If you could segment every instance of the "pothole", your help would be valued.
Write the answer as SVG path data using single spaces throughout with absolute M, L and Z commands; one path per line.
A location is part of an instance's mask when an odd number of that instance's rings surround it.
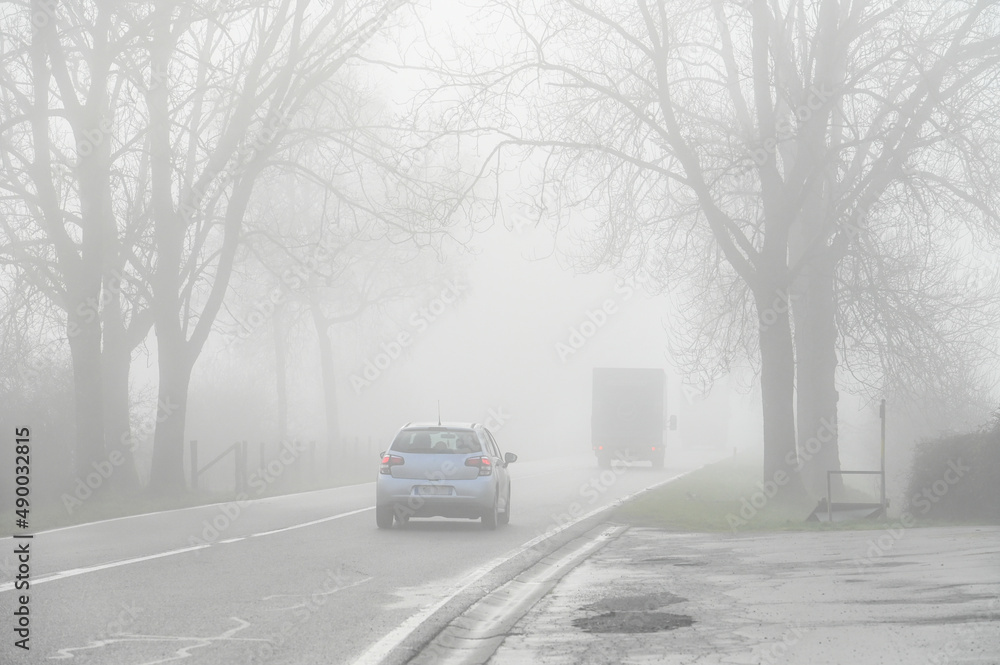
M 598 612 L 609 612 L 642 611 L 649 612 L 669 605 L 686 601 L 688 599 L 669 592 L 658 592 L 649 594 L 607 598 L 585 605 L 582 609 Z
M 575 626 L 589 633 L 646 633 L 666 631 L 691 626 L 694 622 L 690 616 L 660 612 L 612 611 L 595 616 L 578 618 L 572 622 Z
M 700 566 L 705 565 L 706 562 L 699 560 L 686 559 L 681 557 L 663 556 L 655 557 L 643 559 L 636 563 L 666 563 L 678 566 Z

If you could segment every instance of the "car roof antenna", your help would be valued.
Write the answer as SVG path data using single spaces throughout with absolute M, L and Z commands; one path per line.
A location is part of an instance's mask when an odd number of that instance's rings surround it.
M 438 426 L 441 426 L 441 419 L 440 404 L 440 400 L 437 400 L 438 414 Z

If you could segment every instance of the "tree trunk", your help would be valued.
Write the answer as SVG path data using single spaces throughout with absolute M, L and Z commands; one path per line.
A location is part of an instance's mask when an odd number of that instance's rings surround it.
M 187 358 L 182 346 L 165 341 L 159 336 L 157 360 L 159 372 L 159 380 L 153 455 L 149 487 L 155 493 L 176 492 L 185 489 L 184 451 L 184 435 L 189 384 L 193 363 Z
M 336 375 L 333 357 L 333 352 L 329 335 L 330 324 L 325 319 L 320 310 L 318 300 L 313 296 L 310 308 L 318 340 L 321 364 L 321 373 L 324 392 L 324 408 L 326 427 L 328 455 L 337 451 L 340 439 L 338 403 L 336 385 Z
M 757 298 L 757 309 L 760 326 L 760 386 L 764 425 L 764 482 L 773 481 L 780 474 L 794 477 L 797 464 L 795 446 L 795 415 L 792 407 L 793 403 L 795 361 L 792 346 L 792 334 L 787 311 L 779 312 L 774 308 L 774 298 Z
M 826 495 L 827 471 L 840 469 L 837 423 L 837 407 L 836 370 L 837 366 L 836 343 L 836 305 L 834 289 L 834 258 L 829 248 L 823 247 L 804 263 L 797 282 L 792 308 L 795 325 L 797 429 L 803 481 L 807 490 L 816 497 Z M 835 475 L 832 480 L 838 489 L 841 485 L 841 478 Z
M 104 342 L 101 353 L 103 380 L 103 394 L 105 447 L 109 454 L 117 450 L 123 461 L 115 467 L 112 485 L 116 490 L 127 493 L 136 491 L 140 486 L 133 453 L 134 445 L 130 425 L 129 381 L 131 357 L 131 345 L 127 339 L 120 306 L 120 285 L 105 280 L 106 294 L 103 321 Z
M 768 483 L 773 482 L 783 489 L 783 495 L 795 498 L 801 491 L 801 483 L 797 471 L 797 461 L 794 416 L 794 354 L 788 308 L 782 305 L 781 288 L 763 290 L 755 295 L 759 324 L 759 339 L 761 358 L 761 387 L 764 447 L 763 482 Z
M 68 313 L 68 335 L 73 368 L 74 410 L 76 443 L 75 447 L 74 464 L 77 477 L 83 479 L 94 470 L 93 464 L 101 461 L 104 454 L 104 434 L 102 392 L 101 349 L 101 332 L 100 323 L 91 303 L 97 303 L 96 298 L 86 298 L 81 295 L 69 299 L 71 306 Z
M 108 174 L 108 162 L 106 156 L 109 141 L 104 141 L 104 146 L 97 145 L 90 154 L 80 156 L 79 174 L 82 236 L 80 246 L 80 257 L 76 268 L 66 275 L 69 296 L 68 319 L 70 348 L 73 361 L 77 436 L 77 454 L 76 465 L 79 478 L 84 478 L 94 471 L 93 463 L 106 461 L 103 397 L 102 344 L 102 276 L 104 267 L 105 217 L 109 212 L 102 187 Z M 98 122 L 91 120 L 90 125 L 96 126 Z
M 288 355 L 287 348 L 286 333 L 283 319 L 286 311 L 285 303 L 280 303 L 275 306 L 272 321 L 272 325 L 274 340 L 276 389 L 277 401 L 278 429 L 279 441 L 287 441 L 288 431 L 287 365 Z

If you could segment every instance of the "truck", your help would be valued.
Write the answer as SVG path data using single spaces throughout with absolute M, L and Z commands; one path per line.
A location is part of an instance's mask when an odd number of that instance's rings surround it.
M 593 368 L 592 381 L 592 447 L 601 468 L 609 468 L 614 459 L 624 462 L 650 461 L 655 469 L 664 466 L 665 394 L 665 371 L 658 368 Z

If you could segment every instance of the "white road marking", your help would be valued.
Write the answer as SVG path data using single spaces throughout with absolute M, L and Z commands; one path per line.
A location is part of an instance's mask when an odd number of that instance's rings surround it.
M 335 594 L 340 591 L 358 586 L 374 579 L 374 576 L 369 576 L 346 585 L 338 587 L 322 593 L 317 592 L 313 592 L 305 594 L 278 594 L 266 596 L 260 600 L 264 601 L 275 598 L 307 598 L 311 600 L 318 597 L 323 597 Z M 269 611 L 285 611 L 294 609 L 307 607 L 307 603 L 303 602 L 298 604 L 284 607 L 269 608 Z M 313 600 L 314 605 L 320 604 Z
M 343 513 L 328 517 L 269 531 L 253 534 L 246 537 L 257 537 L 275 534 L 334 520 L 372 510 L 374 510 L 374 506 L 367 507 Z
M 475 569 L 450 589 L 446 596 L 409 618 L 373 645 L 355 661 L 355 665 L 378 665 L 397 647 L 418 628 L 444 606 L 495 569 L 531 549 L 536 545 L 580 522 L 619 505 L 645 492 L 649 491 L 694 471 L 695 469 L 672 477 L 620 498 L 604 506 L 599 507 L 575 519 L 562 524 L 535 537 L 509 553 L 501 556 Z
M 207 543 L 149 555 L 137 557 L 81 568 L 58 572 L 53 574 L 32 579 L 29 583 L 36 585 L 98 571 L 119 567 L 150 560 L 189 552 L 211 547 L 213 543 Z M 279 529 L 252 534 L 248 536 L 221 541 L 214 545 L 235 542 L 249 538 L 270 535 L 334 520 L 354 515 L 374 509 L 373 506 L 364 508 L 335 515 Z M 0 593 L 13 590 L 15 582 L 11 581 L 0 585 Z
M 140 562 L 188 552 L 209 547 L 208 543 L 165 552 L 87 567 L 68 570 L 41 577 L 29 580 L 32 586 L 70 577 Z M 14 581 L 0 585 L 0 593 L 12 590 L 15 583 Z
M 94 525 L 170 513 L 180 513 L 231 504 L 240 500 L 238 497 L 230 500 L 206 504 L 135 514 L 76 524 L 33 532 L 36 535 L 86 527 Z M 370 484 L 374 486 L 372 481 L 329 488 L 324 488 L 257 498 L 246 498 L 246 502 L 261 503 L 279 501 L 291 497 L 296 497 L 323 492 L 335 493 L 340 490 L 347 490 Z M 13 540 L 13 536 L 1 536 L 0 540 Z
M 72 647 L 59 649 L 56 655 L 48 657 L 52 659 L 70 659 L 75 657 L 74 651 L 82 651 L 101 648 L 118 643 L 165 642 L 187 642 L 192 641 L 196 643 L 175 650 L 172 656 L 150 661 L 145 661 L 139 665 L 159 665 L 164 663 L 188 658 L 192 656 L 192 650 L 204 647 L 220 641 L 239 642 L 267 642 L 271 641 L 264 638 L 246 638 L 234 637 L 237 633 L 248 627 L 250 623 L 237 617 L 229 617 L 237 622 L 237 626 L 216 636 L 209 637 L 187 636 L 168 636 L 123 634 L 119 637 L 94 641 L 84 647 Z

